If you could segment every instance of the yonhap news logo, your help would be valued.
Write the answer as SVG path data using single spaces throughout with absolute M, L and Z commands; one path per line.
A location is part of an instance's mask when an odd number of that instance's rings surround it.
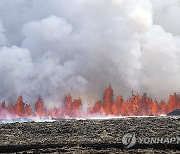
M 153 144 L 180 144 L 180 138 L 179 136 L 171 137 L 155 137 L 157 136 L 149 137 L 150 136 L 146 137 L 147 136 L 143 137 L 136 137 L 136 135 L 133 131 L 133 133 L 128 133 L 124 135 L 122 139 L 122 143 L 124 144 L 125 148 L 130 148 L 134 146 L 134 145 L 138 143 L 139 144 L 150 144 L 148 145 Z
M 125 146 L 127 148 L 133 147 L 136 143 L 136 140 L 135 133 L 128 133 L 124 135 L 122 139 L 122 142 Z

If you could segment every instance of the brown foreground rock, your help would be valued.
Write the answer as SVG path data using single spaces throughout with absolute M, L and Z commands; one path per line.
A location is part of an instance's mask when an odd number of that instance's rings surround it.
M 0 124 L 0 152 L 3 153 L 45 153 L 180 153 L 180 117 L 130 117 L 128 118 L 113 119 L 101 120 L 60 120 L 53 122 L 34 122 L 16 123 Z M 128 133 L 134 134 L 134 137 L 129 140 L 123 139 L 128 142 L 126 146 L 122 142 L 123 136 Z M 133 146 L 127 149 L 127 145 Z

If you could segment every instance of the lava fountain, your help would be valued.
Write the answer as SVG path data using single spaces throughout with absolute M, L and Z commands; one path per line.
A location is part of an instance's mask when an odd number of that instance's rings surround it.
M 83 111 L 82 106 L 83 104 L 81 99 L 74 99 L 69 95 L 65 96 L 64 103 L 58 107 L 54 107 L 53 109 L 47 109 L 45 106 L 43 101 L 41 97 L 39 97 L 34 107 L 30 104 L 24 103 L 22 96 L 19 96 L 16 105 L 6 105 L 6 101 L 2 101 L 0 108 L 0 119 L 6 119 L 7 117 L 14 118 L 43 118 L 49 117 L 52 118 L 81 118 L 85 117 L 88 118 L 96 116 L 106 117 L 111 116 L 148 116 L 153 115 L 151 116 L 165 115 L 170 112 L 176 109 L 180 108 L 180 95 L 175 93 L 169 96 L 169 98 L 166 102 L 162 100 L 159 102 L 148 97 L 148 96 L 145 92 L 142 96 L 137 93 L 132 95 L 133 96 L 125 101 L 122 96 L 118 96 L 114 102 L 113 95 L 113 90 L 110 85 L 105 90 L 104 97 L 103 101 L 97 101 L 94 105 L 89 105 L 86 112 Z

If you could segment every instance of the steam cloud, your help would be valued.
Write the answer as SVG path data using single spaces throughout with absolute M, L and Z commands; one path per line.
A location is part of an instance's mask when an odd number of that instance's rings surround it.
M 24 98 L 29 102 L 33 102 L 40 93 L 44 99 L 47 106 L 50 106 L 53 101 L 55 105 L 62 100 L 65 94 L 71 93 L 74 96 L 80 96 L 85 100 L 100 99 L 106 86 L 111 84 L 116 93 L 114 95 L 120 94 L 126 97 L 130 95 L 132 90 L 140 92 L 147 92 L 150 96 L 158 98 L 164 98 L 173 92 L 178 92 L 180 88 L 180 0 L 76 0 L 6 0 L 0 2 L 0 100 L 12 101 L 16 100 L 19 95 L 23 94 Z

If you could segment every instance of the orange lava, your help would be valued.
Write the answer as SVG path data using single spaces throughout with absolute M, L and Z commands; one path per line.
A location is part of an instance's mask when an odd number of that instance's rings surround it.
M 8 117 L 13 118 L 44 117 L 61 118 L 65 118 L 69 117 L 70 118 L 89 117 L 98 115 L 105 116 L 130 116 L 155 115 L 153 116 L 161 115 L 165 115 L 170 112 L 176 109 L 180 108 L 180 96 L 175 93 L 169 96 L 169 100 L 167 102 L 163 101 L 158 102 L 148 97 L 145 92 L 142 96 L 138 94 L 133 94 L 131 98 L 127 100 L 123 100 L 122 96 L 118 96 L 114 102 L 113 95 L 113 90 L 110 85 L 108 88 L 106 88 L 103 101 L 98 101 L 93 105 L 89 106 L 87 111 L 83 113 L 82 107 L 82 103 L 81 99 L 74 99 L 69 95 L 65 96 L 64 103 L 58 107 L 48 110 L 44 105 L 43 100 L 39 97 L 33 109 L 30 104 L 24 104 L 22 96 L 19 96 L 16 105 L 6 105 L 5 101 L 2 101 L 0 108 L 0 119 L 4 119 Z

